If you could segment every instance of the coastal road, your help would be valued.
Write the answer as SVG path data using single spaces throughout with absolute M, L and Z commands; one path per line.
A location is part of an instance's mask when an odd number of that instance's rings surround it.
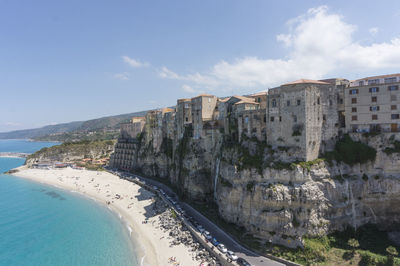
M 234 251 L 238 257 L 241 257 L 247 260 L 251 265 L 260 266 L 269 266 L 286 265 L 279 262 L 263 256 L 257 254 L 247 249 L 241 245 L 230 236 L 224 231 L 188 204 L 183 202 L 178 202 L 185 211 L 188 216 L 191 216 L 207 230 L 211 233 L 213 237 L 217 238 L 219 242 L 223 243 L 228 249 Z M 158 188 L 162 189 L 171 197 L 178 198 L 176 194 L 166 185 L 157 181 L 147 178 L 140 176 L 122 172 L 123 174 L 139 178 L 143 181 L 145 181 L 147 185 L 157 186 Z

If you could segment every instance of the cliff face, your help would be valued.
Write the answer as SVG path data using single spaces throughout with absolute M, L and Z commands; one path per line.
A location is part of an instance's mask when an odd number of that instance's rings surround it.
M 48 162 L 72 162 L 81 160 L 85 158 L 96 159 L 104 158 L 108 158 L 112 152 L 114 148 L 114 141 L 96 141 L 92 142 L 86 141 L 81 142 L 73 143 L 66 143 L 59 145 L 53 146 L 48 148 L 44 148 L 33 154 L 28 156 L 25 164 L 29 166 L 35 163 Z
M 275 149 L 255 140 L 244 139 L 240 144 L 223 140 L 222 134 L 216 133 L 211 137 L 198 140 L 186 137 L 178 141 L 145 136 L 134 147 L 134 162 L 133 169 L 142 171 L 145 175 L 166 178 L 180 190 L 183 196 L 194 200 L 215 201 L 219 208 L 220 216 L 227 221 L 243 226 L 254 235 L 262 240 L 294 247 L 302 245 L 302 236 L 322 235 L 335 230 L 342 230 L 348 226 L 357 227 L 367 223 L 374 223 L 387 230 L 400 221 L 400 156 L 395 147 L 400 136 L 383 134 L 373 137 L 364 137 L 358 134 L 351 137 L 355 140 L 360 140 L 377 150 L 376 159 L 372 162 L 351 165 L 321 160 L 305 163 L 290 163 L 279 161 L 283 158 L 290 158 L 290 154 L 294 152 L 289 148 Z

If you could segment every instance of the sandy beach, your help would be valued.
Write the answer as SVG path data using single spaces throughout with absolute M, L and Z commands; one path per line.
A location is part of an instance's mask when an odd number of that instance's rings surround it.
M 91 198 L 108 207 L 117 213 L 131 231 L 131 238 L 135 246 L 140 249 L 137 255 L 142 265 L 199 265 L 199 262 L 194 259 L 195 253 L 190 247 L 183 244 L 171 245 L 173 240 L 168 231 L 160 227 L 160 214 L 157 210 L 157 206 L 164 203 L 154 200 L 154 194 L 131 182 L 127 181 L 107 172 L 101 171 L 78 170 L 69 168 L 45 170 L 46 169 L 31 169 L 23 166 L 16 169 L 20 170 L 12 175 L 55 186 L 66 190 L 78 192 Z M 176 257 L 175 262 L 169 260 L 170 257 Z M 167 215 L 164 211 L 163 216 Z

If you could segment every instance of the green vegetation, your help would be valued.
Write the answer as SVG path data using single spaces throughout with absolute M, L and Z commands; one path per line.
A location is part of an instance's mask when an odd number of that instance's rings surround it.
M 247 183 L 246 188 L 248 192 L 253 192 L 255 185 L 256 182 L 254 181 L 250 181 L 252 182 Z
M 311 161 L 301 162 L 295 162 L 291 164 L 292 169 L 293 168 L 298 165 L 302 167 L 304 169 L 306 169 L 310 171 L 312 166 L 317 165 L 325 161 L 325 159 L 323 158 L 318 158 L 316 159 Z
M 324 157 L 325 157 L 327 161 L 332 162 L 332 160 L 339 162 L 343 162 L 351 166 L 357 163 L 365 163 L 369 161 L 374 161 L 376 157 L 376 150 L 373 148 L 359 141 L 353 141 L 349 135 L 344 135 L 344 137 L 336 143 L 334 151 L 326 153 Z
M 400 141 L 394 141 L 393 143 L 393 147 L 391 148 L 387 147 L 382 151 L 389 155 L 395 153 L 400 153 Z
M 231 188 L 233 187 L 232 183 L 228 180 L 227 180 L 224 178 L 220 177 L 219 179 L 222 186 Z
M 108 130 L 97 130 L 89 132 L 82 131 L 72 132 L 67 132 L 47 135 L 43 136 L 35 137 L 34 140 L 37 141 L 50 141 L 69 142 L 90 141 L 109 140 L 113 140 L 118 138 L 119 134 L 119 130 L 115 129 L 111 130 L 112 129 Z
M 177 216 L 176 212 L 172 209 L 171 208 L 170 213 L 171 217 L 175 219 L 177 218 Z
M 218 206 L 213 203 L 188 202 L 192 206 L 212 221 L 245 246 L 262 254 L 272 254 L 303 265 L 329 264 L 344 265 L 356 264 L 363 265 L 390 265 L 390 256 L 394 257 L 393 258 L 393 265 L 400 265 L 400 258 L 396 257 L 396 251 L 389 247 L 394 245 L 385 232 L 379 231 L 375 225 L 367 225 L 360 227 L 356 232 L 352 229 L 347 229 L 342 232 L 336 232 L 323 237 L 311 238 L 304 238 L 304 249 L 292 249 L 279 245 L 261 244 L 260 240 L 248 233 L 244 228 L 225 221 L 218 215 Z M 359 247 L 348 245 L 354 241 L 359 241 Z M 297 224 L 296 218 L 293 219 L 294 224 Z M 272 236 L 276 232 L 270 232 Z M 354 256 L 348 256 L 354 252 Z M 391 256 L 388 251 L 392 252 Z M 288 239 L 290 237 L 284 236 Z
M 379 231 L 375 225 L 366 225 L 361 227 L 356 232 L 352 229 L 348 229 L 342 232 L 337 232 L 321 237 L 304 239 L 304 249 L 291 249 L 280 246 L 276 246 L 271 249 L 272 254 L 285 258 L 303 265 L 322 264 L 328 264 L 347 265 L 352 264 L 367 265 L 400 265 L 400 258 L 395 258 L 397 250 L 393 249 L 393 244 L 387 236 L 386 232 Z M 391 255 L 393 259 L 393 264 L 390 264 Z M 393 251 L 392 256 L 388 250 Z
M 102 165 L 106 162 L 102 161 L 98 162 L 89 160 L 87 161 L 81 159 L 90 159 L 94 160 L 105 159 L 109 158 L 110 154 L 113 152 L 115 141 L 111 140 L 93 141 L 82 140 L 78 142 L 66 142 L 62 144 L 42 149 L 32 154 L 27 157 L 27 161 L 32 161 L 39 159 L 47 161 L 65 161 L 65 156 L 69 156 L 78 158 L 82 158 L 74 161 L 79 166 L 85 167 L 90 170 L 102 170 Z

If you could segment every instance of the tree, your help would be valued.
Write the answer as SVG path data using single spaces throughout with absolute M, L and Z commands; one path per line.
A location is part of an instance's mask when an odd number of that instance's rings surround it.
M 386 252 L 388 253 L 388 264 L 390 265 L 394 265 L 394 257 L 398 255 L 398 252 L 396 248 L 392 246 L 390 246 L 386 248 Z
M 354 255 L 356 249 L 360 246 L 359 241 L 353 238 L 349 239 L 347 243 L 352 249 L 352 255 Z

